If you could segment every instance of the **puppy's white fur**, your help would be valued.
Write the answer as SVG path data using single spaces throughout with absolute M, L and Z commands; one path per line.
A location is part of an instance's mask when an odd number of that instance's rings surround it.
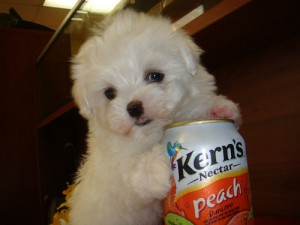
M 70 225 L 156 225 L 160 223 L 162 212 L 161 201 L 169 190 L 170 186 L 169 179 L 171 171 L 163 147 L 159 143 L 163 134 L 163 126 L 172 122 L 193 119 L 222 118 L 233 118 L 238 124 L 240 116 L 237 105 L 223 96 L 217 96 L 214 78 L 198 62 L 201 50 L 184 32 L 172 30 L 169 20 L 161 17 L 152 17 L 142 13 L 125 10 L 112 16 L 94 30 L 93 36 L 83 45 L 78 54 L 73 60 L 72 75 L 74 82 L 73 95 L 82 115 L 88 120 L 89 129 L 88 142 L 88 150 L 78 174 L 76 181 L 77 185 L 70 200 Z M 129 115 L 127 108 L 132 101 L 138 101 L 142 103 L 143 115 L 136 118 Z M 146 82 L 145 77 L 150 72 L 159 72 L 165 75 L 161 82 Z M 104 94 L 109 87 L 115 89 L 115 97 L 110 100 Z M 152 121 L 146 125 L 142 123 L 146 121 Z

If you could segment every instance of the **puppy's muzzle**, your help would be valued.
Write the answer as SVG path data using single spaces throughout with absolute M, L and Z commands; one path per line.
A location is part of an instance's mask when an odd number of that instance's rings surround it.
M 138 118 L 142 116 L 144 114 L 144 110 L 143 105 L 141 101 L 134 101 L 130 102 L 127 106 L 127 110 L 130 116 L 134 118 Z
M 144 116 L 144 110 L 143 103 L 140 101 L 135 101 L 137 100 L 130 102 L 127 106 L 127 110 L 130 116 L 135 119 L 135 125 L 141 127 L 146 125 L 152 122 L 152 119 L 150 119 Z

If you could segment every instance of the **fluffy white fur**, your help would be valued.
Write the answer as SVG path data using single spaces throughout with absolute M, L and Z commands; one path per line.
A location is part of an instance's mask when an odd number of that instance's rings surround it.
M 93 30 L 93 35 L 82 47 L 73 61 L 72 70 L 72 77 L 74 81 L 73 95 L 82 115 L 88 120 L 89 129 L 88 142 L 88 150 L 78 174 L 76 181 L 77 185 L 70 200 L 70 225 L 157 225 L 161 222 L 162 210 L 162 200 L 170 188 L 169 178 L 171 171 L 164 149 L 159 143 L 163 135 L 163 126 L 176 121 L 195 119 L 220 118 L 230 118 L 239 123 L 239 111 L 237 105 L 223 96 L 216 95 L 215 79 L 198 63 L 201 50 L 182 30 L 173 31 L 169 20 L 161 17 L 152 17 L 142 13 L 125 10 L 110 17 Z M 127 110 L 128 104 L 138 100 L 143 106 L 143 114 L 137 117 L 130 116 Z M 163 80 L 159 82 L 149 82 L 145 77 L 152 72 L 158 72 L 165 75 Z M 108 99 L 104 92 L 109 89 L 113 89 L 116 96 L 112 99 Z

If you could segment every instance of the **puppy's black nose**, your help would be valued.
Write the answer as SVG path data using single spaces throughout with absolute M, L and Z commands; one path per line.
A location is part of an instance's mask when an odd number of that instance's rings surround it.
M 130 116 L 134 118 L 138 118 L 143 115 L 144 111 L 143 105 L 142 102 L 138 101 L 134 101 L 130 102 L 127 106 L 127 110 Z

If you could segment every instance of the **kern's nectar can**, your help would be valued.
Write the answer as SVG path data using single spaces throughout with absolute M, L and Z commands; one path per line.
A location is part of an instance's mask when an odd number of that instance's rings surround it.
M 254 224 L 251 198 L 251 194 L 246 153 L 246 146 L 244 140 L 235 128 L 233 121 L 229 120 L 204 120 L 202 121 L 190 121 L 172 124 L 167 126 L 164 138 L 162 142 L 166 147 L 166 151 L 170 159 L 170 164 L 173 172 L 172 181 L 172 187 L 164 201 L 165 225 L 247 225 Z

